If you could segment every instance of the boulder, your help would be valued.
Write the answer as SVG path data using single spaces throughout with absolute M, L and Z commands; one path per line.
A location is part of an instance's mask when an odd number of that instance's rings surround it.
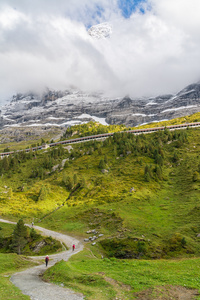
M 106 169 L 102 169 L 101 172 L 104 174 L 110 172 Z

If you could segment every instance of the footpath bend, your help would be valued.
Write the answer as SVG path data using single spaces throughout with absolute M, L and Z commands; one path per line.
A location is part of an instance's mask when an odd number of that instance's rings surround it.
M 11 276 L 11 282 L 21 290 L 24 295 L 29 295 L 31 300 L 80 300 L 84 299 L 84 295 L 76 293 L 69 289 L 64 288 L 60 286 L 45 282 L 41 279 L 41 275 L 45 272 L 46 269 L 53 266 L 57 262 L 61 260 L 67 261 L 70 257 L 83 249 L 83 244 L 78 240 L 74 238 L 67 235 L 48 230 L 39 226 L 34 225 L 34 229 L 38 230 L 45 236 L 49 236 L 60 241 L 69 247 L 69 249 L 57 254 L 49 255 L 50 260 L 47 268 L 44 260 L 45 256 L 30 257 L 34 260 L 38 260 L 43 259 L 43 264 L 38 266 L 33 267 L 21 272 L 16 273 Z M 17 224 L 14 222 L 8 221 L 0 218 L 0 222 L 8 223 L 13 224 Z M 72 251 L 72 246 L 73 244 L 77 245 L 75 251 Z M 25 224 L 27 226 L 31 227 L 31 225 Z

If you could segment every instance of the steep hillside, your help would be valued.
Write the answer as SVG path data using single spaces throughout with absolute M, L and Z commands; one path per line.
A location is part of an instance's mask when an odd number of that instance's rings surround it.
M 66 147 L 59 147 L 35 153 L 24 154 L 25 152 L 17 153 L 12 157 L 1 159 L 0 164 L 1 179 L 0 188 L 0 204 L 1 216 L 17 219 L 21 216 L 29 221 L 33 219 L 53 229 L 66 231 L 84 238 L 88 238 L 87 230 L 94 230 L 103 235 L 99 239 L 95 240 L 96 244 L 105 256 L 114 256 L 120 258 L 134 258 L 143 257 L 152 258 L 190 256 L 199 255 L 200 212 L 199 199 L 200 183 L 199 179 L 200 169 L 199 153 L 200 147 L 200 129 L 179 130 L 171 132 L 167 130 L 152 134 L 135 136 L 131 134 L 117 133 L 113 137 L 100 142 L 89 142 Z

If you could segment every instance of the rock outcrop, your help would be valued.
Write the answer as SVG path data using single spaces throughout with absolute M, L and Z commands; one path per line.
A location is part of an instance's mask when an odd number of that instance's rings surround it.
M 70 89 L 66 91 L 49 91 L 41 96 L 36 95 L 32 93 L 24 95 L 20 94 L 14 96 L 11 102 L 1 108 L 0 123 L 0 129 L 22 127 L 27 129 L 31 132 L 34 132 L 34 128 L 44 128 L 55 127 L 64 128 L 76 124 L 80 124 L 91 120 L 100 122 L 104 124 L 123 124 L 129 127 L 140 125 L 140 124 L 172 119 L 177 117 L 189 115 L 200 111 L 200 83 L 190 85 L 175 95 L 164 95 L 152 98 L 134 99 L 130 97 L 119 98 L 113 99 L 107 98 L 101 93 L 85 93 L 74 89 Z

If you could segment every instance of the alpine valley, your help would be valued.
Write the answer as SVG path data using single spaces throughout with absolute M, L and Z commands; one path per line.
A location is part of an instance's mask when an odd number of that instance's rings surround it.
M 133 94 L 126 95 L 128 88 L 122 93 L 121 84 L 113 97 L 94 87 L 93 92 L 81 89 L 81 83 L 75 78 L 72 86 L 44 84 L 49 88 L 38 94 L 34 88 L 29 92 L 17 93 L 0 106 L 0 299 L 7 300 L 45 299 L 126 300 L 200 300 L 200 81 L 187 86 L 173 94 L 164 94 L 137 98 Z M 25 47 L 22 39 L 29 48 L 33 45 L 40 48 L 40 39 L 33 39 L 28 34 L 24 36 L 22 28 L 27 24 L 31 27 L 31 23 L 25 23 L 32 9 L 27 10 L 27 16 L 19 11 L 20 5 L 25 6 L 25 1 L 14 1 L 16 8 L 11 10 L 11 16 L 6 4 L 6 14 L 0 20 L 0 27 L 8 26 L 6 33 L 12 39 L 11 48 L 17 40 L 21 48 Z M 91 27 L 83 36 L 95 43 L 108 42 L 114 29 L 108 22 Z M 57 1 L 54 7 L 56 12 L 61 3 L 69 2 L 69 11 L 73 6 L 73 2 L 78 2 L 78 16 L 83 3 L 90 1 Z M 53 31 L 58 27 L 63 33 L 63 41 L 67 40 L 61 17 L 56 23 L 52 13 Z M 58 56 L 55 40 L 47 37 L 46 32 L 52 31 L 50 25 L 50 30 L 42 32 L 49 50 L 49 44 Z M 185 52 L 194 59 L 198 71 L 197 59 L 187 50 L 194 46 L 188 37 Z M 137 17 L 153 16 L 149 10 L 145 11 L 139 5 Z M 112 1 L 119 4 L 137 2 L 147 5 L 149 1 Z M 17 70 L 17 79 L 27 88 L 26 83 L 18 73 L 22 70 L 21 65 Z M 42 6 L 34 3 L 33 9 L 38 16 Z M 95 2 L 91 1 L 98 10 L 98 17 L 105 12 Z M 38 255 L 48 255 L 50 260 L 48 266 L 44 264 L 44 258 Z M 67 22 L 66 29 L 73 38 L 72 26 Z M 34 26 L 34 38 L 42 24 L 50 24 L 42 21 L 38 28 Z M 87 76 L 88 64 L 83 58 L 85 66 L 83 74 Z M 151 18 L 148 26 L 154 28 L 155 18 Z M 12 57 L 5 52 L 7 58 L 15 62 L 17 56 Z M 127 70 L 127 75 L 134 87 L 134 80 Z M 147 84 L 143 84 L 143 95 L 147 94 Z M 170 43 L 161 30 L 162 40 Z M 11 34 L 12 25 L 16 33 L 20 30 L 20 34 Z M 33 70 L 27 64 L 26 68 L 31 75 Z M 95 83 L 88 75 L 89 86 Z M 159 27 L 166 27 L 164 22 L 159 22 Z M 71 290 L 70 296 L 61 296 L 65 293 Z M 78 49 L 82 51 L 81 44 L 77 41 Z M 90 136 L 100 134 L 97 140 Z M 149 127 L 158 127 L 153 130 L 143 129 Z M 20 50 L 25 61 L 26 53 Z M 37 69 L 37 79 L 42 82 Z M 190 21 L 188 8 L 186 19 Z M 68 10 L 63 10 L 66 19 Z M 37 233 L 42 229 L 44 236 Z M 51 6 L 53 1 L 49 1 L 47 6 Z M 23 15 L 23 23 L 18 22 Z M 74 143 L 66 139 L 76 139 Z M 135 126 L 140 132 L 132 130 Z M 9 80 L 5 81 L 10 89 Z M 34 1 L 42 4 L 46 1 Z M 59 74 L 51 67 L 55 75 Z M 98 82 L 98 77 L 91 77 Z M 48 75 L 46 67 L 43 72 Z M 41 53 L 42 60 L 46 57 Z M 60 62 L 64 65 L 61 55 Z M 155 39 L 158 33 L 155 29 Z M 169 29 L 169 36 L 173 35 Z M 117 61 L 113 59 L 115 67 Z M 6 69 L 9 69 L 5 60 Z M 86 16 L 89 22 L 88 12 Z

